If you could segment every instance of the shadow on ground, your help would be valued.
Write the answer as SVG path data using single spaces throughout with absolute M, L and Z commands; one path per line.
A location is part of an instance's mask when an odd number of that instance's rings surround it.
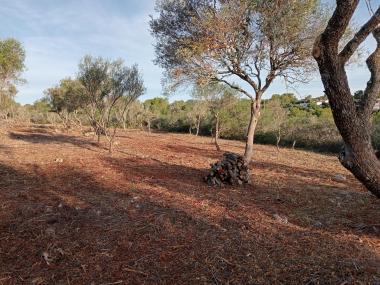
M 30 143 L 37 144 L 70 144 L 76 146 L 85 148 L 90 150 L 92 146 L 98 146 L 95 142 L 83 138 L 79 138 L 73 135 L 57 134 L 51 133 L 53 132 L 40 133 L 36 129 L 36 132 L 20 133 L 22 132 L 9 132 L 9 138 L 14 140 L 18 140 Z

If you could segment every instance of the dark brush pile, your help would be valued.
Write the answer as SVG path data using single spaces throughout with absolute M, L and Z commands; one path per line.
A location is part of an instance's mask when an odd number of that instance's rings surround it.
M 213 164 L 211 164 L 211 168 L 208 175 L 204 179 L 207 184 L 211 186 L 221 186 L 224 184 L 237 185 L 250 184 L 251 182 L 248 165 L 245 162 L 243 156 L 233 153 L 227 152 L 223 154 L 223 159 Z

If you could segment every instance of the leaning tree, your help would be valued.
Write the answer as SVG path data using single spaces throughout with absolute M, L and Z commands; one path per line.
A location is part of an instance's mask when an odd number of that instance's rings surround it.
M 212 82 L 223 83 L 247 96 L 251 102 L 250 115 L 245 152 L 245 161 L 250 162 L 253 152 L 253 143 L 255 130 L 260 114 L 262 96 L 268 89 L 276 78 L 282 78 L 291 83 L 308 80 L 308 76 L 315 66 L 310 55 L 315 37 L 321 33 L 326 24 L 326 12 L 319 0 L 232 0 L 228 1 L 216 0 L 186 0 L 182 1 L 158 0 L 156 7 L 159 16 L 151 20 L 151 30 L 156 39 L 156 62 L 162 66 L 167 72 L 168 80 L 174 87 L 184 84 L 208 84 Z
M 344 148 L 339 157 L 342 164 L 350 171 L 375 195 L 380 199 L 380 162 L 371 143 L 371 119 L 374 106 L 380 92 L 380 6 L 370 18 L 343 48 L 339 45 L 358 6 L 360 0 L 336 0 L 337 6 L 323 33 L 316 38 L 313 55 L 318 64 L 323 84 L 330 103 L 336 125 L 344 141 Z M 376 49 L 368 58 L 366 62 L 371 75 L 366 88 L 360 99 L 356 101 L 350 89 L 345 68 L 347 64 L 359 47 L 372 33 L 377 43 Z

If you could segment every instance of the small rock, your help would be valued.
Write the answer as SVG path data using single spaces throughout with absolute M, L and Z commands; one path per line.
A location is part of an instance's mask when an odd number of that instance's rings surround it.
M 338 174 L 334 176 L 333 179 L 334 181 L 339 182 L 345 182 L 347 179 L 344 175 Z
M 288 220 L 287 217 L 283 216 L 284 217 L 279 216 L 281 215 L 275 214 L 272 216 L 276 219 L 275 220 L 283 224 L 288 224 Z
M 63 159 L 61 158 L 57 158 L 53 161 L 57 163 L 62 163 L 63 161 Z
M 47 265 L 49 265 L 53 262 L 53 258 L 49 255 L 49 253 L 45 251 L 45 252 L 42 253 L 42 257 L 43 257 Z

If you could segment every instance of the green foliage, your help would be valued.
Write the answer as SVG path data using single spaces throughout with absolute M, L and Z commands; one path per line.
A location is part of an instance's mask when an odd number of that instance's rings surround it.
M 156 97 L 156 98 L 146 100 L 143 104 L 145 108 L 155 115 L 159 116 L 160 115 L 167 115 L 168 108 L 169 106 L 169 102 L 167 98 Z
M 83 87 L 83 95 L 84 109 L 88 117 L 90 122 L 99 137 L 102 132 L 112 143 L 116 129 L 114 128 L 113 134 L 109 133 L 109 128 L 114 127 L 120 124 L 119 119 L 123 118 L 130 104 L 145 92 L 143 81 L 136 65 L 130 67 L 124 66 L 124 62 L 121 60 L 112 61 L 104 59 L 100 57 L 96 58 L 90 56 L 86 56 L 80 61 L 79 68 L 78 79 Z M 114 116 L 116 106 L 121 100 L 122 103 L 121 116 Z
M 24 64 L 25 58 L 25 52 L 20 42 L 14 39 L 10 38 L 11 39 L 0 40 L 0 81 L 2 85 L 7 84 L 11 82 L 16 82 L 20 80 L 21 73 L 23 72 L 25 68 Z
M 14 115 L 19 106 L 18 107 L 14 99 L 17 92 L 16 85 L 17 84 L 24 81 L 21 78 L 21 74 L 24 70 L 25 52 L 20 42 L 14 39 L 7 39 L 3 40 L 0 40 L 0 117 L 4 119 Z
M 54 112 L 60 113 L 66 111 L 67 113 L 71 113 L 77 110 L 82 107 L 83 107 L 85 99 L 84 98 L 84 93 L 85 93 L 83 85 L 78 80 L 74 80 L 70 78 L 61 80 L 59 85 L 49 89 L 45 91 L 45 95 L 48 102 Z

